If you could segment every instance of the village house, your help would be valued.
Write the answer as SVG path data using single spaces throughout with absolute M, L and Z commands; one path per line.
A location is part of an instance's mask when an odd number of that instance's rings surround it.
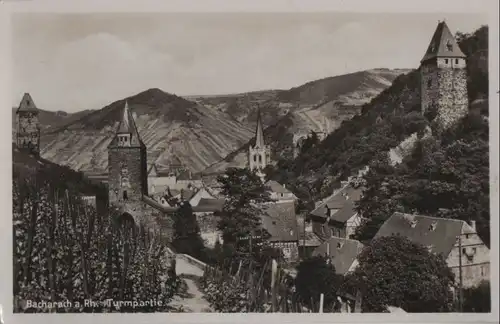
M 293 200 L 297 200 L 297 198 L 291 191 L 286 188 L 286 185 L 283 185 L 274 180 L 270 180 L 265 183 L 265 187 L 267 191 L 268 191 L 272 200 L 279 201 Z
M 297 219 L 295 211 L 295 201 L 283 201 L 283 202 L 264 203 L 261 218 L 261 225 L 263 229 L 267 231 L 271 236 L 266 240 L 271 246 L 281 250 L 285 259 L 292 262 L 298 260 L 299 255 L 298 246 L 299 231 Z
M 324 256 L 334 266 L 336 274 L 345 275 L 350 272 L 354 271 L 355 267 L 358 265 L 357 258 L 363 249 L 363 244 L 356 240 L 336 237 L 332 237 L 324 242 L 318 247 L 314 251 L 312 255 L 315 256 Z
M 477 286 L 483 280 L 490 281 L 490 262 L 489 249 L 477 234 L 475 222 L 471 220 L 470 224 L 461 220 L 449 219 L 402 213 L 396 212 L 385 222 L 376 234 L 375 238 L 394 235 L 400 235 L 415 243 L 419 244 L 427 248 L 430 252 L 443 255 L 447 263 L 449 268 L 454 272 L 457 285 L 459 284 L 460 271 L 462 276 L 462 284 L 464 288 Z
M 148 172 L 148 178 L 149 190 L 152 194 L 157 193 L 164 193 L 167 187 L 172 190 L 176 190 L 200 188 L 203 186 L 201 176 L 197 175 L 193 175 L 190 171 L 182 170 L 178 168 L 172 169 L 161 168 L 157 165 L 153 164 L 150 168 Z
M 362 193 L 362 187 L 354 188 L 352 184 L 346 184 L 345 186 L 326 199 L 315 208 L 309 215 L 312 225 L 313 232 L 321 239 L 325 240 L 331 237 L 349 238 L 354 233 L 356 228 L 361 224 L 361 218 L 356 209 L 355 203 L 360 200 Z

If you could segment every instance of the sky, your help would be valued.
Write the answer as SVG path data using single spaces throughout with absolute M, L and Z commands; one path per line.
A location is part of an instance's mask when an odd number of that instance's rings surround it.
M 101 13 L 72 14 L 36 13 L 17 13 L 12 16 L 12 105 L 17 107 L 24 92 L 29 92 L 38 107 L 45 110 L 74 112 L 86 109 L 99 109 L 112 102 L 151 88 L 157 88 L 180 96 L 225 94 L 268 89 L 288 89 L 316 79 L 375 68 L 417 68 L 439 20 L 445 19 L 452 32 L 471 32 L 488 22 L 486 16 L 475 14 L 385 14 L 333 13 Z

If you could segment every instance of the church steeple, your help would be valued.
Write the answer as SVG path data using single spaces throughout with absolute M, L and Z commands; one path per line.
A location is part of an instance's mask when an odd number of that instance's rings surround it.
M 270 146 L 265 144 L 260 110 L 259 108 L 257 115 L 257 123 L 255 135 L 255 141 L 254 145 L 249 147 L 249 157 L 248 155 L 249 163 L 249 167 L 252 171 L 256 170 L 263 180 L 264 178 L 263 171 L 267 165 L 271 164 Z
M 254 147 L 257 148 L 264 148 L 265 146 L 263 130 L 261 116 L 260 108 L 259 107 L 257 118 L 257 123 L 255 137 L 255 143 Z

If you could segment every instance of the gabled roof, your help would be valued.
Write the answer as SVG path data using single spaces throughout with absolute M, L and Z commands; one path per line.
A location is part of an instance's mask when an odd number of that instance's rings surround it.
M 152 198 L 144 195 L 142 197 L 142 201 L 153 208 L 155 208 L 155 209 L 165 213 L 171 213 L 176 211 L 178 209 L 174 207 L 168 207 L 161 204 Z
M 121 120 L 117 131 L 115 136 L 111 142 L 109 146 L 116 146 L 118 139 L 116 135 L 121 134 L 127 134 L 125 133 L 131 134 L 131 147 L 145 147 L 140 137 L 132 114 L 129 108 L 128 102 L 126 100 Z
M 328 218 L 328 209 L 338 209 L 338 211 L 330 217 L 331 220 L 344 223 L 357 213 L 355 206 L 356 201 L 360 200 L 362 193 L 362 188 L 354 188 L 349 184 L 342 189 L 337 192 L 333 195 L 328 198 L 316 208 L 310 214 L 317 217 Z
M 299 246 L 306 246 L 317 247 L 321 245 L 323 241 L 314 233 L 312 232 L 305 232 L 301 230 L 300 231 L 300 226 L 299 228 Z
M 263 148 L 265 147 L 264 137 L 262 123 L 260 109 L 258 110 L 257 123 L 255 135 L 255 142 L 254 147 Z
M 261 225 L 271 236 L 269 241 L 274 242 L 282 242 L 297 241 L 299 235 L 298 224 L 295 212 L 295 203 L 291 201 L 289 202 L 280 202 L 265 204 L 263 212 L 261 216 Z
M 38 112 L 38 108 L 36 106 L 29 93 L 24 93 L 24 94 L 16 112 L 16 113 L 23 112 Z
M 276 181 L 272 180 L 270 180 L 266 182 L 264 186 L 269 190 L 272 192 L 281 193 L 291 193 L 291 191 L 287 189 L 282 185 Z
M 221 211 L 225 202 L 225 199 L 211 199 L 201 198 L 197 206 L 193 206 L 193 211 L 198 212 L 212 212 Z
M 434 34 L 431 40 L 428 48 L 421 62 L 421 63 L 430 59 L 439 57 L 458 58 L 464 58 L 466 57 L 459 47 L 453 35 L 444 20 L 438 24 Z
M 456 242 L 458 237 L 462 232 L 462 228 L 465 222 L 461 220 L 449 219 L 402 213 L 396 212 L 383 224 L 375 236 L 375 238 L 394 235 L 399 235 L 405 237 L 413 242 L 428 248 L 432 253 L 439 254 L 443 254 L 444 258 L 448 256 Z
M 337 274 L 343 275 L 348 272 L 349 269 L 359 254 L 362 250 L 364 246 L 360 241 L 343 238 L 336 237 L 332 237 L 326 241 L 313 251 L 312 256 L 326 256 L 329 252 L 330 259 L 335 268 Z M 327 249 L 327 245 L 329 246 Z
M 152 164 L 149 170 L 148 171 L 148 176 L 151 177 L 167 177 L 172 173 L 165 169 L 160 169 L 156 164 Z

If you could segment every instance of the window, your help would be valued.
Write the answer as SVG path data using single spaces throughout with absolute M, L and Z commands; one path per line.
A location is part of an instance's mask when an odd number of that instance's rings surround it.
M 282 193 L 280 193 L 280 196 L 283 197 L 285 195 Z
M 457 59 L 455 59 L 455 64 L 459 64 L 459 60 Z
M 448 64 L 448 61 L 450 60 L 446 59 L 445 60 L 445 64 Z
M 259 162 L 262 162 L 262 157 L 263 156 L 259 155 Z
M 253 158 L 254 162 L 258 161 L 257 160 L 257 156 L 255 154 Z
M 123 193 L 123 200 L 128 200 L 128 195 L 126 190 L 124 190 Z
M 474 255 L 475 254 L 477 250 L 474 246 L 473 251 Z
M 469 234 L 465 234 L 465 238 L 468 239 L 469 238 Z
M 466 248 L 462 248 L 462 254 L 466 254 Z
M 27 100 L 26 102 L 27 106 L 30 106 L 30 100 Z
M 427 82 L 427 86 L 428 88 L 432 87 L 432 79 L 429 79 Z

